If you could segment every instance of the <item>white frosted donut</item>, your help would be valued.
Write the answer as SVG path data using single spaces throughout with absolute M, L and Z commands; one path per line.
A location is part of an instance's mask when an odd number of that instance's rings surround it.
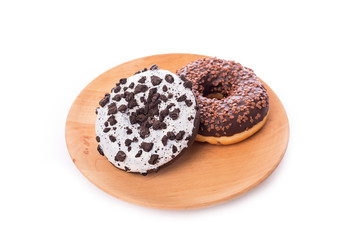
M 129 172 L 140 173 L 144 175 L 150 172 L 156 171 L 161 167 L 171 162 L 181 154 L 186 148 L 192 144 L 197 133 L 199 122 L 199 114 L 195 96 L 192 91 L 192 86 L 191 82 L 181 78 L 167 70 L 161 70 L 154 64 L 149 70 L 145 69 L 128 78 L 122 78 L 110 92 L 99 103 L 101 107 L 97 108 L 97 118 L 95 127 L 99 153 L 106 156 L 109 161 L 116 167 Z

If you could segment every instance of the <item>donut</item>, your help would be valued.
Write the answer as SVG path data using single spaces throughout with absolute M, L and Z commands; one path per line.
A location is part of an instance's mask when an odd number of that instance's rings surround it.
M 200 126 L 196 141 L 203 142 L 207 142 L 212 144 L 225 145 L 239 142 L 249 137 L 262 128 L 266 121 L 269 110 L 269 98 L 266 89 L 251 69 L 243 66 L 237 62 L 214 58 L 203 58 L 190 63 L 176 72 L 181 78 L 193 82 L 193 90 L 196 96 L 200 111 Z
M 151 172 L 156 172 L 162 167 L 174 161 L 194 142 L 199 126 L 199 111 L 195 96 L 192 91 L 192 85 L 190 81 L 184 81 L 175 74 L 165 70 L 160 70 L 157 65 L 152 65 L 149 70 L 145 69 L 139 71 L 129 78 L 121 78 L 114 88 L 102 98 L 96 111 L 97 117 L 95 127 L 98 152 L 106 157 L 115 167 L 125 171 L 145 175 Z

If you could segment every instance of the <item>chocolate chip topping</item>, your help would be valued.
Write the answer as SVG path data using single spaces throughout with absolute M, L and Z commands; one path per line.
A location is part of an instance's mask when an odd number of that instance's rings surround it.
M 186 131 L 180 131 L 176 136 L 176 140 L 182 140 L 184 136 L 185 132 Z
M 130 139 L 126 139 L 125 142 L 125 146 L 130 146 L 132 142 Z
M 115 118 L 115 116 L 110 116 L 107 121 L 109 122 L 111 126 L 115 125 L 117 122 Z
M 138 81 L 140 83 L 145 83 L 146 79 L 146 76 L 142 76 Z
M 169 113 L 169 111 L 166 107 L 166 109 L 160 111 L 160 116 L 159 114 L 160 118 L 159 118 L 162 122 Z
M 114 101 L 118 101 L 117 102 L 121 100 L 121 96 L 122 95 L 118 94 L 116 95 L 112 98 Z
M 133 131 L 128 127 L 126 127 L 126 133 L 129 135 L 133 133 Z
M 100 137 L 98 136 L 96 136 L 96 141 L 99 142 L 100 142 Z
M 159 120 L 155 120 L 153 124 L 153 129 L 156 130 L 162 129 L 166 129 L 166 127 L 167 127 L 165 123 Z
M 159 68 L 156 64 L 152 64 L 154 65 L 150 66 L 149 70 L 158 70 Z
M 119 82 L 121 83 L 119 84 L 126 84 L 127 80 L 127 78 L 121 78 Z
M 103 132 L 106 133 L 110 131 L 112 129 L 110 128 L 104 128 Z
M 174 79 L 172 75 L 168 74 L 165 76 L 165 80 L 169 83 L 173 83 L 174 81 Z
M 141 92 L 146 92 L 148 90 L 148 86 L 147 85 L 139 84 L 135 87 L 135 89 L 134 93 L 137 94 Z
M 178 119 L 179 115 L 178 111 L 175 110 L 169 113 L 170 118 L 174 120 Z
M 168 99 L 165 95 L 161 94 L 160 97 L 160 99 L 164 102 L 166 102 Z
M 142 126 L 139 131 L 139 133 L 140 137 L 144 139 L 145 138 L 149 136 L 150 134 L 149 128 L 147 128 L 144 126 Z
M 133 89 L 135 84 L 134 83 L 133 81 L 129 86 L 130 89 Z
M 162 138 L 162 140 L 161 140 L 164 146 L 166 146 L 168 139 L 168 138 L 165 134 Z
M 117 86 L 113 89 L 114 93 L 118 93 L 121 89 L 121 87 L 119 86 Z
M 192 101 L 190 100 L 185 100 L 186 105 L 189 107 L 193 106 L 192 105 Z
M 146 152 L 152 151 L 150 150 L 152 149 L 154 144 L 153 143 L 143 142 L 140 144 L 140 148 L 141 148 Z
M 153 165 L 157 163 L 158 163 L 158 161 L 159 155 L 157 154 L 152 154 L 149 161 L 148 162 L 148 163 Z
M 137 101 L 134 99 L 130 100 L 128 103 L 128 107 L 129 109 L 133 109 L 134 107 L 138 106 Z
M 167 132 L 167 135 L 168 139 L 173 140 L 175 140 L 176 137 L 174 133 L 172 132 Z
M 109 104 L 108 107 L 108 115 L 116 114 L 117 112 L 117 108 L 116 103 L 112 102 L 114 103 Z
M 193 89 L 192 88 L 192 82 L 191 81 L 187 81 L 187 79 L 184 83 L 184 87 L 187 88 Z
M 166 85 L 163 85 L 163 91 L 166 92 L 167 92 L 168 88 Z
M 177 100 L 179 102 L 185 101 L 186 99 L 186 95 L 184 94 L 180 96 Z
M 168 97 L 170 100 L 173 96 L 173 94 L 171 93 L 170 94 L 169 92 Z
M 139 150 L 135 156 L 137 158 L 141 156 L 142 154 L 142 150 Z
M 141 123 L 147 120 L 147 118 L 144 114 L 140 114 L 136 116 L 136 121 L 139 123 Z
M 123 104 L 119 106 L 118 110 L 122 113 L 123 113 L 127 110 L 127 106 Z
M 127 91 L 123 94 L 125 95 L 125 99 L 127 102 L 131 102 L 129 101 L 134 100 L 134 93 L 132 92 L 127 92 Z
M 102 100 L 100 100 L 99 104 L 102 108 L 103 107 L 109 102 L 109 97 L 107 94 Z
M 104 156 L 104 153 L 100 145 L 98 145 L 97 150 L 100 154 L 100 155 Z
M 125 160 L 126 156 L 125 152 L 121 151 L 120 151 L 116 154 L 115 159 L 115 161 L 118 161 L 123 162 Z
M 186 81 L 187 81 L 187 77 L 186 79 L 185 74 L 184 76 L 183 74 L 179 76 L 181 80 Z
M 116 138 L 112 135 L 110 135 L 109 138 L 111 142 L 115 142 L 116 140 Z
M 151 83 L 155 86 L 159 85 L 162 81 L 163 80 L 159 77 L 154 75 L 152 76 L 151 77 Z
M 144 72 L 148 71 L 147 70 L 147 68 L 142 69 L 144 70 L 140 70 L 136 72 L 135 73 L 134 75 Z
M 176 153 L 178 149 L 177 148 L 174 144 L 172 148 L 173 153 Z

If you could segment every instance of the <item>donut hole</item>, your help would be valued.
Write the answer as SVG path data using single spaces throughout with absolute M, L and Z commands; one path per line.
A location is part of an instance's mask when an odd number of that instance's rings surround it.
M 203 96 L 207 98 L 213 99 L 217 99 L 220 100 L 224 98 L 228 97 L 228 93 L 223 87 L 221 84 L 215 86 L 213 85 L 208 86 L 204 86 Z
M 210 99 L 214 98 L 220 100 L 224 98 L 225 98 L 224 94 L 219 92 L 214 92 L 216 93 L 210 93 L 204 96 L 207 98 L 212 98 Z

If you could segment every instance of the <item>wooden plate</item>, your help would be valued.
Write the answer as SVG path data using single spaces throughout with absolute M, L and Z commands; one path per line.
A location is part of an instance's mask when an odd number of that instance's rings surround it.
M 282 159 L 287 146 L 289 135 L 289 128 L 287 116 L 284 108 L 279 99 L 271 89 L 266 85 L 270 98 L 270 111 L 268 119 L 262 130 L 246 140 L 237 144 L 225 146 L 218 146 L 205 143 L 194 143 L 183 156 L 172 164 L 156 173 L 145 176 L 127 173 L 116 168 L 109 163 L 106 158 L 98 154 L 94 125 L 96 118 L 95 109 L 103 95 L 110 90 L 121 77 L 128 77 L 138 70 L 156 63 L 162 69 L 167 69 L 173 72 L 192 61 L 204 57 L 200 55 L 186 54 L 165 54 L 141 58 L 124 63 L 105 72 L 89 84 L 79 95 L 74 102 L 69 112 L 66 123 L 66 140 L 68 149 L 73 161 L 83 175 L 102 190 L 122 200 L 148 207 L 166 209 L 193 209 L 217 204 L 231 199 L 243 194 L 256 186 L 272 173 Z

